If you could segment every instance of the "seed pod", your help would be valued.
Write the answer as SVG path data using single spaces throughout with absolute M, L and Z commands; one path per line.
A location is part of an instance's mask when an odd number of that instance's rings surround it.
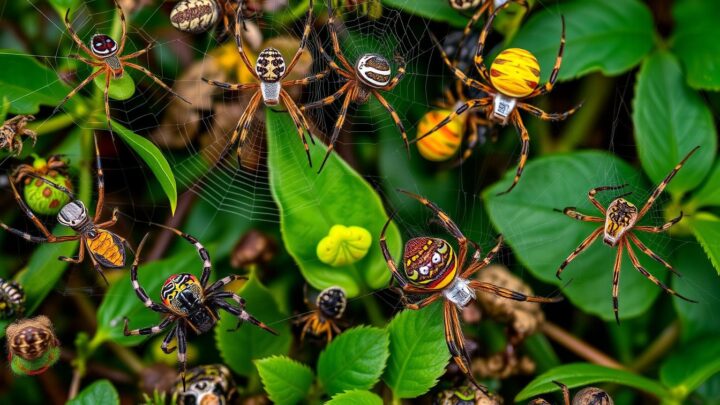
M 217 22 L 220 12 L 218 4 L 215 0 L 180 0 L 174 7 L 171 12 L 170 17 L 171 24 L 178 30 L 190 33 L 200 33 L 205 32 L 213 26 Z
M 573 399 L 572 405 L 613 405 L 614 403 L 611 397 L 604 391 L 598 388 L 594 387 L 586 387 L 577 393 Z
M 38 179 L 32 179 L 24 188 L 23 194 L 25 201 L 32 211 L 42 215 L 56 215 L 62 207 L 70 202 L 70 197 L 66 194 L 59 190 Z M 59 173 L 56 172 L 42 177 L 56 184 L 62 185 L 70 190 L 73 188 L 69 178 Z
M 6 329 L 8 348 L 10 353 L 9 358 L 13 372 L 17 374 L 36 375 L 44 372 L 59 359 L 59 342 L 54 333 L 51 321 L 46 316 L 38 316 L 33 318 L 20 320 L 10 325 Z
M 11 281 L 7 281 L 0 278 L 0 319 L 8 319 L 17 316 L 22 316 L 24 311 L 25 297 L 24 291 L 18 283 Z

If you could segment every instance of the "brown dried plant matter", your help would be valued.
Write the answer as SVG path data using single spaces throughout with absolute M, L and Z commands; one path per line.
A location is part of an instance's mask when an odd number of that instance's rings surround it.
M 34 115 L 18 115 L 5 121 L 0 129 L 0 149 L 6 149 L 17 156 L 21 154 L 23 147 L 23 142 L 21 138 L 23 136 L 31 138 L 33 142 L 33 146 L 35 145 L 37 138 L 36 132 L 31 130 L 26 127 L 27 123 L 35 119 Z

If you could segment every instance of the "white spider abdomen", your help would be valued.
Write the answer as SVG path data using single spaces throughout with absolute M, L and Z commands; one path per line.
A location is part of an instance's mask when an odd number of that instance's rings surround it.
M 277 105 L 279 102 L 279 98 L 281 87 L 281 82 L 264 82 L 263 80 L 260 84 L 261 91 L 264 103 L 267 105 Z
M 494 97 L 493 106 L 492 116 L 490 118 L 502 124 L 502 125 L 506 125 L 511 114 L 514 110 L 516 106 L 517 99 L 515 98 L 506 96 L 501 93 L 497 93 Z
M 372 87 L 377 88 L 383 87 L 389 83 L 391 79 L 391 68 L 387 59 L 377 54 L 365 54 L 360 57 L 356 65 L 356 73 L 359 79 L 364 83 Z
M 219 15 L 219 8 L 215 0 L 180 0 L 173 8 L 170 15 L 171 24 L 178 30 L 191 33 L 200 33 L 206 31 L 217 22 Z
M 462 309 L 467 306 L 470 302 L 476 298 L 475 292 L 469 287 L 469 280 L 460 277 L 456 277 L 454 281 L 447 287 L 443 291 L 444 296 L 458 307 Z
M 255 70 L 261 81 L 271 83 L 277 82 L 282 79 L 285 73 L 286 67 L 284 59 L 281 53 L 276 48 L 266 48 L 259 53 L 255 66 Z

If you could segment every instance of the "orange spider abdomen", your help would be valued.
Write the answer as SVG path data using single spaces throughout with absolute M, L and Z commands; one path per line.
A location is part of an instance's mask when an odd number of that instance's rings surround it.
M 88 249 L 103 267 L 115 268 L 124 266 L 125 262 L 125 254 L 124 247 L 121 240 L 115 235 L 108 231 L 102 230 L 97 230 L 95 238 L 87 238 L 87 245 Z
M 404 260 L 405 274 L 410 284 L 430 290 L 441 290 L 448 286 L 455 279 L 457 272 L 457 257 L 452 247 L 445 241 L 439 238 L 420 237 L 409 240 L 405 245 Z
M 419 152 L 425 159 L 438 162 L 448 160 L 457 152 L 461 145 L 466 116 L 460 115 L 438 130 L 418 141 L 417 146 Z M 417 134 L 418 138 L 425 134 L 446 117 L 453 112 L 445 109 L 439 109 L 430 111 L 424 115 L 418 126 L 418 130 Z
M 496 57 L 490 68 L 490 79 L 494 88 L 500 92 L 508 96 L 518 98 L 524 97 L 530 94 L 538 85 L 540 78 L 540 69 L 538 61 L 533 54 L 523 49 L 517 48 L 511 48 L 503 51 Z

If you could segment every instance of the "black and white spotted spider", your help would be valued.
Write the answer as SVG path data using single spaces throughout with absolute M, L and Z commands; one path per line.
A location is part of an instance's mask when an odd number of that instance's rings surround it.
M 113 1 L 120 14 L 121 26 L 121 35 L 119 43 L 109 36 L 104 34 L 96 34 L 92 36 L 89 47 L 81 40 L 72 27 L 69 18 L 70 8 L 66 12 L 64 21 L 66 27 L 74 42 L 92 59 L 88 59 L 76 54 L 68 55 L 69 58 L 76 59 L 98 69 L 84 80 L 67 95 L 54 110 L 53 114 L 59 110 L 62 105 L 98 76 L 105 74 L 104 103 L 108 129 L 111 129 L 110 124 L 109 90 L 112 79 L 118 79 L 122 77 L 126 67 L 138 70 L 150 78 L 168 92 L 189 104 L 191 104 L 188 100 L 176 93 L 156 76 L 146 68 L 137 64 L 127 61 L 148 52 L 155 44 L 150 44 L 145 48 L 130 54 L 122 56 L 125 45 L 127 25 L 124 13 L 117 0 Z
M 181 365 L 181 374 L 184 382 L 186 366 L 186 351 L 188 328 L 199 335 L 211 330 L 218 322 L 218 309 L 222 309 L 239 318 L 237 328 L 244 322 L 249 322 L 277 336 L 275 331 L 256 319 L 244 309 L 246 300 L 234 293 L 222 290 L 225 285 L 244 277 L 237 275 L 229 275 L 207 287 L 212 267 L 208 252 L 197 239 L 176 229 L 157 224 L 159 226 L 175 233 L 194 245 L 203 263 L 203 271 L 199 281 L 192 273 L 182 273 L 171 275 L 165 282 L 161 289 L 162 304 L 155 303 L 148 295 L 138 281 L 137 274 L 140 254 L 147 238 L 147 234 L 140 243 L 131 271 L 131 282 L 138 297 L 146 307 L 153 311 L 167 315 L 162 322 L 152 327 L 132 330 L 128 329 L 128 318 L 124 319 L 124 335 L 155 335 L 173 325 L 163 341 L 161 348 L 167 354 L 172 353 L 177 347 L 168 347 L 173 338 L 177 338 L 178 360 Z M 235 301 L 238 305 L 228 304 L 227 299 Z

